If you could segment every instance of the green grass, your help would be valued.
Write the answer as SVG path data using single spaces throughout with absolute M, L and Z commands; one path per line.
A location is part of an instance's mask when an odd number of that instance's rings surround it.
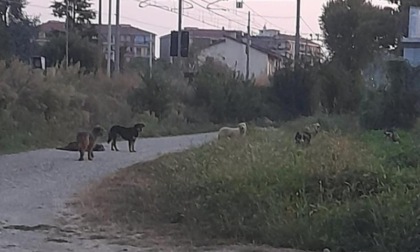
M 198 242 L 204 237 L 232 239 L 238 242 L 252 242 L 279 247 L 289 247 L 313 250 L 320 250 L 326 246 L 335 249 L 342 248 L 348 251 L 415 251 L 420 243 L 417 220 L 420 215 L 420 189 L 416 133 L 401 132 L 402 143 L 398 145 L 387 141 L 379 131 L 365 132 L 350 129 L 347 123 L 345 129 L 324 118 L 323 124 L 329 130 L 318 134 L 308 148 L 297 147 L 293 142 L 293 134 L 296 128 L 300 127 L 314 119 L 302 119 L 287 124 L 276 130 L 264 131 L 249 130 L 249 135 L 243 139 L 216 142 L 179 154 L 171 154 L 150 162 L 133 166 L 114 175 L 97 185 L 83 197 L 84 206 L 91 209 L 86 216 L 102 221 L 116 223 L 133 228 L 141 227 L 145 222 L 166 223 L 180 214 L 185 216 L 180 224 L 193 241 Z

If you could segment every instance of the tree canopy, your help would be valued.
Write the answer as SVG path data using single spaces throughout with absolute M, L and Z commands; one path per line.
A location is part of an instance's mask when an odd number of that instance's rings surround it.
M 353 70 L 359 70 L 370 61 L 377 50 L 390 49 L 397 45 L 398 30 L 397 19 L 391 8 L 381 8 L 363 0 L 332 0 L 324 5 L 322 14 L 320 18 L 320 25 L 325 37 L 325 42 L 333 57 L 337 59 L 347 68 Z

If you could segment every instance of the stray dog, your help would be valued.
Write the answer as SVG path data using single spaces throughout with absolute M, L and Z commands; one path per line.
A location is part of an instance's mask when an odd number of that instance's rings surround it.
M 105 131 L 102 127 L 98 126 L 95 126 L 92 131 L 93 132 L 81 132 L 77 133 L 76 140 L 76 141 L 78 145 L 78 149 L 80 154 L 79 161 L 83 161 L 84 159 L 84 153 L 88 151 L 88 160 L 92 160 L 94 156 L 93 153 L 93 149 L 96 144 L 97 139 L 101 136 L 103 136 L 104 131 Z
M 385 129 L 387 130 L 383 130 L 385 131 L 383 132 L 386 138 L 389 139 L 395 143 L 399 143 L 400 142 L 400 138 L 397 132 L 392 129 Z
M 309 145 L 311 141 L 311 139 L 319 133 L 321 127 L 319 123 L 315 123 L 308 126 L 306 126 L 302 132 L 296 132 L 295 137 L 295 142 L 296 144 L 300 144 L 305 143 L 305 145 Z
M 307 132 L 296 132 L 295 137 L 295 142 L 296 144 L 300 144 L 305 143 L 307 145 L 309 145 L 312 137 L 310 136 L 312 135 Z
M 143 123 L 138 123 L 131 127 L 129 128 L 118 125 L 116 125 L 112 126 L 109 132 L 108 137 L 108 145 L 112 140 L 111 146 L 111 150 L 114 151 L 119 151 L 116 145 L 116 140 L 118 135 L 120 135 L 122 139 L 127 140 L 128 142 L 129 148 L 129 152 L 136 152 L 134 149 L 134 144 L 136 139 L 139 135 L 139 134 L 145 126 Z
M 58 150 L 73 151 L 79 151 L 78 144 L 77 142 L 70 142 L 69 144 L 64 147 L 59 147 L 55 148 Z M 101 151 L 105 151 L 105 149 L 103 145 L 101 144 L 96 144 L 93 149 L 92 151 L 97 151 L 97 152 Z
M 235 137 L 244 136 L 246 135 L 247 127 L 245 122 L 243 122 L 238 124 L 238 127 L 234 128 L 228 127 L 223 127 L 219 129 L 218 135 L 218 139 L 225 138 L 223 137 L 230 138 Z

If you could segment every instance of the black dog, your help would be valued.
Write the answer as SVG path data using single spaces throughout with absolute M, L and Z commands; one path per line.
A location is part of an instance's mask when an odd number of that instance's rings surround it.
M 383 132 L 385 136 L 386 137 L 392 141 L 396 143 L 399 143 L 400 142 L 400 138 L 397 132 L 392 129 L 387 129 Z
M 129 147 L 129 151 L 131 152 L 135 152 L 134 148 L 134 144 L 136 139 L 139 135 L 139 134 L 145 126 L 143 123 L 139 123 L 137 124 L 136 124 L 132 127 L 128 128 L 118 125 L 116 125 L 112 126 L 109 132 L 108 137 L 108 143 L 112 142 L 111 146 L 111 150 L 119 151 L 116 145 L 116 140 L 118 135 L 120 135 L 123 139 L 128 141 Z
M 79 151 L 79 147 L 77 142 L 70 142 L 67 146 L 63 147 L 59 147 L 55 148 L 58 150 L 73 151 Z M 95 152 L 101 151 L 105 151 L 105 149 L 103 145 L 101 144 L 96 144 L 93 149 L 93 151 L 97 151 Z
M 306 145 L 310 144 L 311 139 L 312 137 L 310 133 L 306 132 L 296 132 L 295 137 L 295 142 L 296 144 L 300 144 L 305 143 Z

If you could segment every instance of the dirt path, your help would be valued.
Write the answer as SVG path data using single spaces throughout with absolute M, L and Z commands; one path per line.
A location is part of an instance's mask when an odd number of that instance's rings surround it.
M 71 198 L 73 194 L 90 182 L 98 180 L 120 168 L 126 167 L 139 162 L 153 159 L 164 153 L 184 150 L 192 146 L 197 146 L 212 140 L 216 137 L 216 133 L 144 139 L 140 139 L 136 144 L 137 153 L 128 153 L 128 142 L 118 142 L 120 152 L 111 152 L 107 143 L 105 152 L 96 152 L 94 161 L 77 162 L 78 153 L 62 151 L 51 149 L 44 149 L 16 154 L 0 156 L 0 252 L 6 251 L 10 252 L 19 251 L 76 251 L 80 252 L 89 251 L 107 252 L 112 251 L 158 251 L 155 249 L 143 249 L 126 246 L 111 245 L 98 237 L 87 237 L 80 233 L 70 226 L 62 226 L 57 221 L 65 207 L 65 202 Z

